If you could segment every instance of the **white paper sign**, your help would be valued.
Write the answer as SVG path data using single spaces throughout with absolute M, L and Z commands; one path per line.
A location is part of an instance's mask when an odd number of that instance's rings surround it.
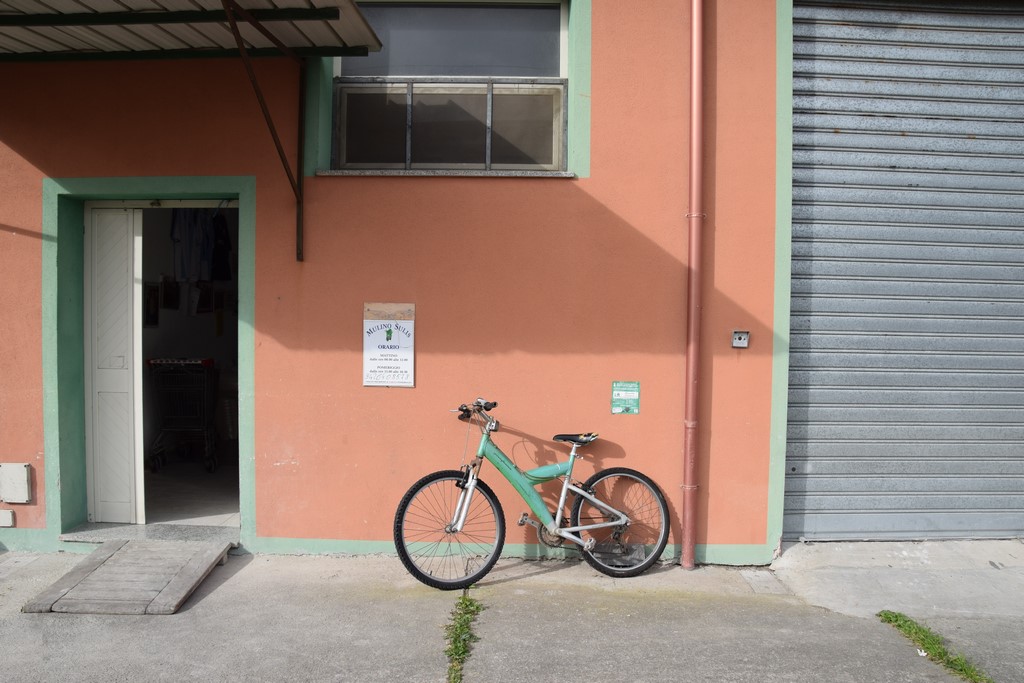
M 415 387 L 414 359 L 415 337 L 414 304 L 365 304 L 364 309 L 363 334 L 364 346 L 363 373 L 363 386 Z

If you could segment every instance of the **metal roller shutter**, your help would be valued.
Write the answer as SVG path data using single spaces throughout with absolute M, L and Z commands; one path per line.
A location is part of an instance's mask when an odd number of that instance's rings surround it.
M 797 2 L 794 9 L 793 258 L 790 391 L 784 537 L 814 539 L 865 539 L 1021 536 L 1024 532 L 1024 2 Z

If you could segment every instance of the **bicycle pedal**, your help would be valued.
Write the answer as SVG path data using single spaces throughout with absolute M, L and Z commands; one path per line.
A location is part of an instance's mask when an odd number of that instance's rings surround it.
M 586 541 L 583 547 L 585 551 L 592 551 L 596 545 L 596 538 L 591 538 Z
M 537 521 L 529 518 L 529 513 L 524 512 L 517 523 L 518 527 L 527 524 L 537 529 L 541 529 L 541 524 Z

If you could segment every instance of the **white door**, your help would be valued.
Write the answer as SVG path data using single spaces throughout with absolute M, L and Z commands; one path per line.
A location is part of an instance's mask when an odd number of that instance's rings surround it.
M 86 439 L 88 506 L 90 522 L 145 523 L 141 405 L 142 210 L 87 207 L 85 233 L 85 277 Z

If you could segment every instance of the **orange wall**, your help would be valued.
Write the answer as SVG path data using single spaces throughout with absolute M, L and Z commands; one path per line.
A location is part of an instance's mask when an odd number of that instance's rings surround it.
M 294 221 L 294 210 L 281 205 L 291 201 L 291 193 L 241 63 L 229 60 L 210 61 L 31 64 L 0 64 L 0 92 L 5 93 L 0 115 L 0 340 L 4 353 L 0 354 L 0 462 L 30 462 L 33 466 L 33 503 L 13 506 L 18 528 L 45 527 L 41 309 L 42 191 L 43 178 L 220 175 L 257 175 L 260 208 L 267 223 Z M 295 69 L 285 62 L 258 62 L 257 73 L 275 89 L 267 94 L 279 126 L 293 132 L 297 119 Z
M 585 179 L 320 177 L 307 180 L 305 263 L 294 261 L 294 213 L 291 194 L 238 62 L 0 66 L 0 90 L 19 93 L 0 113 L 0 312 L 19 321 L 4 328 L 4 345 L 20 355 L 0 359 L 0 461 L 42 454 L 39 311 L 40 190 L 43 176 L 253 175 L 257 176 L 255 453 L 256 487 L 256 523 L 259 536 L 386 541 L 394 508 L 407 487 L 425 472 L 459 466 L 467 430 L 446 410 L 481 395 L 500 402 L 498 443 L 524 468 L 549 462 L 564 451 L 546 439 L 558 431 L 601 431 L 586 468 L 629 465 L 652 474 L 668 495 L 674 516 L 672 542 L 679 543 L 686 262 L 688 7 L 677 0 L 593 1 L 591 176 Z M 699 543 L 760 544 L 766 540 L 774 220 L 774 6 L 757 0 L 708 2 L 707 277 L 705 284 Z M 363 302 L 413 302 L 416 307 L 416 389 L 361 387 Z M 295 72 L 285 61 L 258 63 L 286 149 L 295 148 Z M 610 416 L 610 389 L 614 379 L 641 382 L 641 415 Z M 495 473 L 484 468 L 513 522 L 525 508 Z M 751 349 L 737 352 L 728 346 L 733 328 L 752 330 Z M 533 542 L 533 533 L 511 526 L 508 543 Z
M 708 215 L 705 263 L 712 269 L 705 280 L 703 389 L 700 480 L 702 488 L 700 520 L 709 543 L 764 543 L 767 523 L 771 369 L 773 343 L 775 224 L 775 3 L 754 0 L 706 2 L 706 68 L 707 76 L 705 201 Z M 737 328 L 751 331 L 750 349 L 738 350 L 731 348 L 731 332 Z
M 392 511 L 406 487 L 425 472 L 459 465 L 467 430 L 445 410 L 479 395 L 496 400 L 507 432 L 497 438 L 523 468 L 549 462 L 558 452 L 548 438 L 557 431 L 596 430 L 605 438 L 589 450 L 600 467 L 629 464 L 649 472 L 664 487 L 677 516 L 681 505 L 682 388 L 685 317 L 688 14 L 683 2 L 594 3 L 592 173 L 586 180 L 324 177 L 308 182 L 306 263 L 295 264 L 290 232 L 262 233 L 258 248 L 257 532 L 269 536 L 326 538 L 387 539 Z M 730 52 L 709 60 L 708 238 L 701 457 L 701 543 L 765 543 L 774 234 L 774 61 L 774 8 L 752 1 L 723 3 L 709 11 L 710 48 Z M 386 389 L 361 387 L 361 310 L 366 301 L 413 302 L 417 307 L 417 389 Z M 643 406 L 639 416 L 611 416 L 609 406 L 612 380 L 640 380 Z M 487 470 L 513 522 L 521 508 L 510 488 Z M 732 328 L 752 330 L 752 349 L 737 352 L 729 346 Z M 508 542 L 533 541 L 532 533 L 512 527 Z
M 0 134 L 0 350 L 0 432 L 0 462 L 26 462 L 31 464 L 34 474 L 32 491 L 33 503 L 17 506 L 16 523 L 19 527 L 38 528 L 45 526 L 41 501 L 45 494 L 43 471 L 41 328 L 41 200 L 38 173 L 29 162 L 11 151 Z M 33 202 L 24 200 L 33 196 L 40 200 Z M 0 121 L 5 116 L 0 110 Z

